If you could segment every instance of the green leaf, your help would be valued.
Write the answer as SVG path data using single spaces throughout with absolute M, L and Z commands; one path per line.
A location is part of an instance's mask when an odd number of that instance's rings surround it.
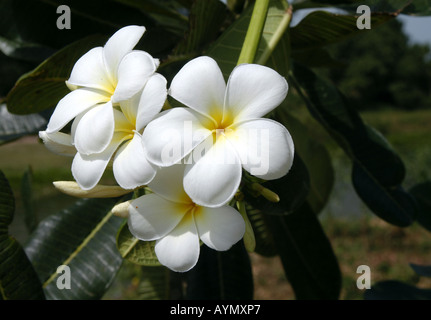
M 42 221 L 30 237 L 25 249 L 43 284 L 47 298 L 52 299 L 76 299 L 80 300 L 89 299 L 100 299 L 110 285 L 121 265 L 122 259 L 116 247 L 115 237 L 118 229 L 122 223 L 122 219 L 112 215 L 110 211 L 118 199 L 105 199 L 85 199 L 77 201 L 75 205 L 50 216 Z M 71 289 L 58 289 L 57 284 L 58 278 L 57 268 L 62 265 L 69 266 L 71 273 Z
M 14 238 L 8 235 L 8 226 L 12 221 L 15 208 L 15 203 L 12 191 L 8 181 L 2 171 L 0 171 L 0 300 L 22 300 L 35 299 L 39 300 L 45 298 L 40 281 L 33 267 L 21 246 Z
M 29 71 L 30 70 L 34 69 L 35 65 L 36 64 L 25 61 L 15 59 L 7 56 L 0 52 L 0 73 L 3 77 L 0 77 L 0 103 L 4 103 L 6 99 L 5 98 L 8 93 L 12 88 L 21 75 Z
M 295 153 L 294 159 L 292 167 L 288 173 L 280 179 L 265 181 L 262 186 L 276 193 L 279 197 L 279 202 L 273 202 L 269 201 L 259 194 L 254 194 L 253 190 L 250 190 L 247 183 L 245 190 L 243 190 L 246 196 L 246 200 L 256 208 L 258 208 L 266 214 L 277 215 L 284 215 L 289 214 L 301 207 L 309 193 L 310 187 L 310 182 L 308 172 L 303 162 L 297 153 Z
M 244 40 L 250 20 L 253 6 L 249 6 L 240 16 L 235 22 L 230 25 L 204 53 L 204 54 L 213 58 L 216 60 L 226 80 L 236 65 Z
M 326 48 L 320 47 L 322 48 L 318 48 L 299 50 L 292 50 L 292 59 L 301 64 L 312 68 L 321 67 L 327 67 L 331 68 L 338 67 L 342 67 L 345 65 L 338 61 L 333 59 L 330 55 L 325 49 Z
M 32 183 L 33 175 L 32 168 L 29 166 L 25 172 L 21 180 L 21 192 L 23 201 L 24 213 L 24 221 L 29 234 L 31 234 L 35 229 L 37 225 L 37 219 L 36 214 L 34 209 L 34 205 L 32 189 Z
M 284 268 L 286 276 L 293 288 L 296 298 L 300 300 L 311 299 L 338 299 L 341 288 L 341 274 L 337 260 L 330 243 L 323 230 L 317 217 L 308 204 L 304 204 L 300 209 L 289 215 L 282 216 L 266 215 L 269 227 L 274 238 L 276 246 Z
M 116 241 L 117 247 L 122 257 L 127 260 L 136 264 L 146 266 L 160 266 L 160 264 L 154 250 L 155 241 L 142 241 L 134 237 L 130 232 L 126 221 L 119 230 Z
M 253 6 L 249 6 L 234 23 L 231 24 L 222 34 L 209 48 L 204 54 L 213 57 L 218 63 L 226 80 L 235 66 L 236 66 L 250 21 Z M 270 56 L 283 38 L 282 36 L 287 27 L 286 18 L 286 10 L 288 5 L 285 1 L 271 0 L 270 2 L 261 40 L 256 54 L 255 61 L 264 60 L 261 55 Z
M 211 249 L 204 245 L 201 246 L 200 254 L 198 262 L 192 270 L 186 273 L 187 281 L 187 286 L 186 299 L 197 300 L 249 300 L 253 298 L 253 280 L 249 256 L 245 249 L 242 240 L 227 251 L 221 252 Z
M 383 185 L 376 180 L 364 166 L 355 161 L 353 166 L 352 177 L 352 181 L 356 191 L 359 196 L 374 213 L 387 222 L 396 226 L 405 227 L 411 225 L 413 222 L 417 212 L 417 206 L 413 197 L 400 186 L 392 187 L 388 187 Z
M 26 114 L 38 112 L 55 106 L 61 98 L 71 91 L 65 86 L 65 82 L 69 77 L 75 62 L 84 54 L 92 48 L 98 46 L 103 45 L 107 37 L 96 36 L 92 36 L 71 44 L 58 52 L 45 61 L 30 73 L 26 74 L 19 79 L 14 87 L 9 93 L 7 97 L 7 106 L 10 112 L 17 114 Z
M 111 1 L 61 0 L 2 0 L 0 4 L 0 36 L 11 40 L 40 45 L 55 49 L 61 48 L 73 42 L 86 37 L 92 34 L 98 34 L 111 35 L 120 28 L 126 25 L 144 25 L 148 28 L 154 24 L 153 20 L 140 11 L 132 7 Z M 61 5 L 68 5 L 71 10 L 71 29 L 67 30 L 61 30 L 56 27 L 56 21 L 61 16 L 57 12 L 57 8 Z M 37 19 L 37 23 L 33 22 Z
M 227 9 L 225 5 L 220 0 L 196 0 L 192 5 L 189 16 L 189 28 L 184 38 L 174 50 L 174 54 L 177 55 L 192 53 L 197 52 L 210 42 L 213 41 L 220 29 L 226 17 Z
M 285 103 L 276 109 L 274 118 L 288 128 L 292 136 L 295 145 L 295 149 L 303 161 L 309 173 L 310 184 L 309 193 L 307 197 L 307 201 L 316 214 L 320 212 L 326 204 L 331 193 L 334 183 L 334 171 L 329 153 L 323 145 L 318 142 L 312 137 L 310 129 L 288 112 L 285 110 L 289 107 Z
M 54 53 L 54 50 L 48 47 L 30 43 L 26 43 L 21 41 L 15 40 L 11 40 L 0 36 L 0 51 L 4 53 L 7 56 L 19 60 L 39 63 L 47 58 Z
M 420 289 L 416 287 L 397 281 L 391 280 L 379 282 L 372 286 L 371 289 L 365 291 L 364 298 L 367 300 L 431 300 L 431 289 Z
M 324 3 L 329 5 L 336 4 L 341 9 L 356 13 L 357 7 L 360 5 L 365 5 L 369 6 L 372 12 L 396 12 L 398 11 L 404 14 L 417 15 L 431 15 L 431 0 L 349 0 L 315 0 L 312 2 L 319 3 Z
M 273 235 L 267 225 L 265 213 L 260 210 L 255 208 L 250 205 L 246 205 L 246 212 L 253 229 L 255 237 L 256 245 L 254 252 L 266 257 L 272 257 L 278 254 L 276 249 Z
M 327 131 L 354 162 L 352 180 L 358 194 L 374 213 L 389 223 L 401 226 L 406 226 L 412 223 L 417 211 L 411 197 L 400 187 L 405 175 L 405 168 L 400 158 L 392 149 L 389 144 L 380 133 L 364 124 L 357 111 L 352 108 L 338 90 L 330 83 L 321 79 L 310 70 L 298 64 L 294 64 L 294 77 L 290 77 L 290 82 L 294 84 L 300 95 L 305 101 L 312 116 L 318 120 Z
M 279 72 L 282 76 L 287 76 L 290 69 L 290 60 L 291 50 L 289 25 L 292 17 L 292 12 L 286 1 L 279 1 L 277 2 L 270 2 L 270 6 L 268 10 L 267 17 L 259 46 L 256 55 L 255 63 L 266 65 Z
M 431 192 L 431 182 L 427 181 L 414 186 L 410 190 L 410 192 L 415 198 L 419 208 L 418 212 L 417 221 L 422 226 L 429 231 L 431 231 L 431 200 L 430 196 Z
M 155 23 L 161 26 L 165 29 L 171 32 L 179 35 L 183 34 L 187 27 L 187 17 L 180 13 L 178 9 L 184 6 L 187 8 L 192 4 L 184 2 L 182 4 L 178 4 L 177 1 L 165 0 L 161 1 L 151 0 L 114 0 L 114 2 L 120 3 L 128 6 L 142 13 L 151 17 L 155 20 Z
M 353 35 L 361 33 L 370 32 L 370 30 L 361 30 L 357 28 L 357 16 L 351 15 L 343 15 L 331 13 L 323 11 L 315 11 L 306 16 L 297 26 L 291 28 L 290 33 L 292 50 L 316 49 L 345 39 Z M 379 25 L 396 17 L 398 13 L 375 13 L 371 12 L 371 26 L 374 28 Z
M 28 135 L 36 133 L 46 125 L 47 121 L 43 117 L 38 114 L 34 114 L 22 116 L 15 115 L 10 113 L 7 109 L 6 104 L 0 104 L 0 145 L 4 143 L 12 141 L 26 135 Z
M 418 275 L 426 277 L 431 277 L 431 266 L 427 266 L 419 265 L 411 263 L 410 262 L 410 266 Z
M 138 287 L 137 292 L 139 299 L 144 300 L 166 300 L 170 299 L 170 285 L 171 271 L 164 266 L 154 267 L 143 266 L 141 270 L 141 281 Z

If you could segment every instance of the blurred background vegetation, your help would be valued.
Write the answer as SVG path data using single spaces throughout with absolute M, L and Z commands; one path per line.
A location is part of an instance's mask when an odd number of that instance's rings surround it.
M 359 111 L 365 122 L 382 132 L 405 163 L 408 172 L 404 185 L 407 190 L 414 185 L 431 179 L 431 61 L 430 46 L 412 44 L 404 33 L 400 20 L 394 19 L 365 33 L 327 47 L 332 59 L 331 66 L 314 69 L 318 74 L 330 79 Z M 424 288 L 431 288 L 430 279 L 421 278 L 409 267 L 409 263 L 430 264 L 431 234 L 417 225 L 404 229 L 385 223 L 370 212 L 357 196 L 351 184 L 351 164 L 341 150 L 315 121 L 304 115 L 308 112 L 292 86 L 288 98 L 291 111 L 303 121 L 310 121 L 313 137 L 327 146 L 331 154 L 335 172 L 335 185 L 329 202 L 320 215 L 321 222 L 338 258 L 343 276 L 342 299 L 362 299 L 364 292 L 356 288 L 357 266 L 364 264 L 371 266 L 373 283 L 382 280 L 395 279 Z M 52 180 L 73 180 L 70 171 L 71 159 L 53 155 L 41 144 L 36 135 L 30 135 L 0 146 L 0 168 L 11 183 L 17 202 L 17 208 L 14 221 L 10 228 L 10 233 L 23 243 L 29 235 L 28 225 L 34 225 L 45 217 L 75 202 L 74 198 L 59 193 L 52 185 Z M 278 257 L 267 258 L 252 254 L 253 275 L 255 280 L 255 299 L 290 299 L 294 297 Z M 18 78 L 38 65 L 38 59 L 17 61 L 0 50 L 0 102 L 10 90 Z M 126 262 L 114 284 L 104 297 L 108 299 L 123 299 L 134 298 L 139 284 L 140 268 Z M 30 197 L 26 187 L 30 181 L 33 188 Z M 0 111 L 0 117 L 6 117 L 2 104 Z M 104 181 L 113 182 L 109 174 L 104 177 Z M 41 54 L 52 54 L 47 47 Z M 29 217 L 36 217 L 33 222 L 24 221 Z M 34 129 L 42 129 L 45 124 Z

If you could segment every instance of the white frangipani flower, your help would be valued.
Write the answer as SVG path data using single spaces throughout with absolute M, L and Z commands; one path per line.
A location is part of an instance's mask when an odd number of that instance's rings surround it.
M 245 228 L 245 223 L 239 212 L 227 205 L 216 208 L 203 207 L 195 204 L 185 192 L 182 183 L 185 165 L 174 165 L 159 170 L 155 178 L 147 185 L 154 193 L 145 195 L 131 201 L 128 210 L 128 224 L 130 232 L 138 239 L 146 241 L 156 240 L 155 251 L 160 263 L 177 272 L 186 272 L 195 266 L 198 260 L 200 251 L 200 240 L 206 245 L 214 250 L 223 251 L 227 250 L 244 236 Z
M 118 108 L 113 109 L 114 121 L 114 130 L 112 138 L 101 152 L 88 155 L 77 153 L 72 143 L 77 134 L 77 127 L 83 120 L 78 116 L 73 123 L 71 136 L 60 132 L 49 133 L 45 131 L 40 132 L 39 136 L 50 150 L 56 153 L 67 155 L 75 155 L 72 164 L 72 173 L 79 186 L 84 190 L 93 189 L 101 178 L 109 162 L 113 157 L 113 173 L 118 184 L 125 189 L 133 189 L 139 186 L 144 185 L 151 181 L 156 173 L 155 167 L 148 162 L 144 153 L 144 147 L 141 141 L 141 134 L 145 127 L 162 108 L 167 96 L 166 79 L 159 74 L 155 73 L 149 79 L 142 90 L 128 100 L 121 101 Z
M 73 144 L 81 155 L 88 155 L 101 152 L 107 148 L 113 138 L 115 126 L 114 113 L 114 107 L 118 107 L 120 102 L 130 99 L 139 92 L 158 67 L 159 62 L 146 52 L 137 50 L 132 50 L 142 36 L 146 28 L 142 26 L 127 26 L 117 31 L 107 42 L 104 47 L 97 47 L 92 49 L 80 58 L 73 67 L 70 78 L 65 82 L 72 91 L 59 101 L 47 127 L 47 134 L 58 132 L 74 118 L 79 118 L 80 122 L 76 123 Z
M 227 85 L 217 64 L 211 57 L 199 57 L 187 63 L 172 80 L 169 95 L 190 108 L 173 108 L 162 113 L 146 127 L 143 137 L 143 142 L 148 160 L 158 166 L 163 167 L 170 166 L 182 160 L 187 163 L 183 182 L 185 191 L 196 204 L 208 207 L 216 207 L 226 204 L 234 195 L 241 183 L 242 168 L 258 177 L 267 180 L 280 178 L 290 170 L 293 161 L 294 147 L 292 139 L 286 128 L 278 122 L 262 117 L 275 108 L 285 99 L 288 89 L 287 81 L 275 71 L 267 67 L 253 64 L 243 64 L 236 67 L 230 75 Z

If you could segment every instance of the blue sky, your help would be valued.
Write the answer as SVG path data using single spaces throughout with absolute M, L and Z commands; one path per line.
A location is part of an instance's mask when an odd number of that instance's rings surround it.
M 431 48 L 431 17 L 425 17 L 413 16 L 401 15 L 397 18 L 403 22 L 403 26 L 404 30 L 409 37 L 411 42 L 414 43 L 428 44 Z

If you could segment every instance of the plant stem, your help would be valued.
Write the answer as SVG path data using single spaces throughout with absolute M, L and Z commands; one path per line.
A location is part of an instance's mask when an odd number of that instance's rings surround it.
M 241 51 L 237 64 L 238 65 L 244 63 L 253 63 L 262 33 L 267 14 L 269 4 L 269 0 L 256 0 L 247 32 Z
M 259 58 L 257 62 L 257 64 L 265 65 L 268 59 L 269 58 L 290 24 L 292 16 L 292 6 L 289 6 L 285 12 L 281 21 L 276 30 L 272 36 L 265 49 Z

